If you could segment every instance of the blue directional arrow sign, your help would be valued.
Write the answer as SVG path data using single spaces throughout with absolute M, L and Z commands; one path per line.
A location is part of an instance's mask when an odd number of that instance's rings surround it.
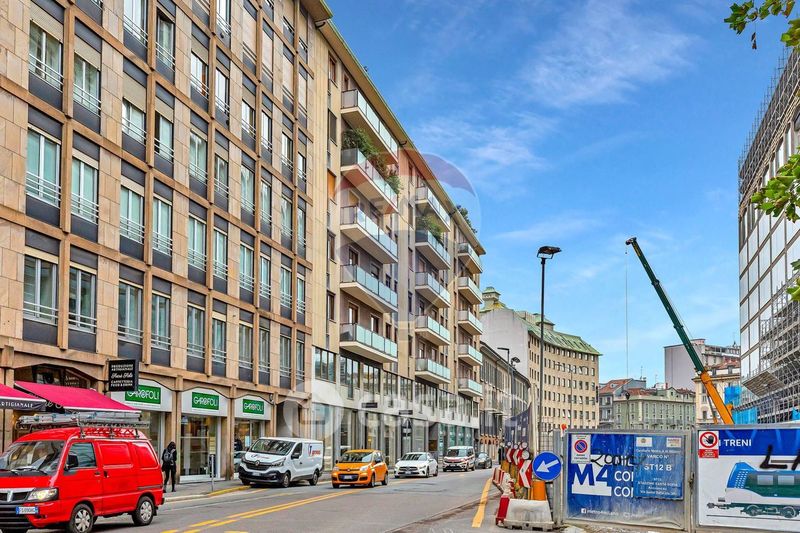
M 562 469 L 562 463 L 559 457 L 555 453 L 545 451 L 540 453 L 534 458 L 532 466 L 533 472 L 534 475 L 541 480 L 546 481 L 551 481 L 558 477 Z

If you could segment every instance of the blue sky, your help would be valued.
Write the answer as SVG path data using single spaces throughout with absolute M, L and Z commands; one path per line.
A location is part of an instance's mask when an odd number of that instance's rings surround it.
M 534 254 L 541 244 L 559 245 L 563 250 L 548 266 L 546 313 L 559 329 L 580 335 L 602 352 L 601 380 L 625 375 L 625 276 L 628 271 L 629 373 L 663 380 L 663 346 L 680 342 L 634 254 L 626 256 L 625 238 L 635 234 L 691 333 L 714 343 L 738 342 L 737 160 L 783 48 L 777 41 L 784 24 L 778 21 L 759 24 L 759 50 L 751 51 L 748 36 L 736 36 L 723 22 L 731 0 L 553 2 L 549 1 L 413 0 L 330 0 L 335 22 L 421 151 L 440 157 L 458 167 L 476 188 L 476 197 L 453 194 L 469 208 L 487 252 L 481 286 L 495 285 L 509 306 L 539 311 L 539 267 Z

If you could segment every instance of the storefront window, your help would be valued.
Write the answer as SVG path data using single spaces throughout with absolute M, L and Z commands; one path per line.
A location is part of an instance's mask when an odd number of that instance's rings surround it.
M 379 434 L 380 426 L 378 414 L 374 413 L 366 413 L 366 436 L 365 447 L 368 449 L 375 449 L 379 447 Z
M 141 413 L 141 421 L 149 425 L 141 430 L 147 435 L 147 436 L 156 452 L 159 457 L 163 449 L 162 435 L 163 413 L 152 411 L 143 411 Z
M 340 425 L 340 453 L 343 453 L 352 447 L 351 437 L 352 439 L 351 428 L 353 414 L 352 410 L 344 409 L 342 419 Z
M 314 409 L 313 420 L 314 421 L 313 434 L 314 438 L 323 442 L 323 468 L 329 470 L 333 465 L 333 457 L 334 407 L 322 404 L 314 404 L 313 409 Z
M 389 415 L 384 415 L 384 441 L 383 450 L 386 457 L 387 464 L 393 465 L 398 458 L 396 446 L 397 444 L 397 417 Z
M 208 462 L 209 454 L 218 454 L 217 438 L 218 428 L 218 418 L 207 416 L 194 416 L 188 415 L 183 417 L 181 428 L 181 441 L 178 452 L 181 471 L 181 476 L 202 476 L 209 477 Z

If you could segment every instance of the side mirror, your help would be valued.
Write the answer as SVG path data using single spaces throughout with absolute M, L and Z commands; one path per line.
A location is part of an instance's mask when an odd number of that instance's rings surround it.
M 70 453 L 69 455 L 68 453 L 67 461 L 65 467 L 65 471 L 69 471 L 74 469 L 78 467 L 79 465 L 79 461 L 77 455 Z
M 338 464 L 340 462 L 340 458 L 339 460 L 338 458 L 334 460 L 334 464 Z

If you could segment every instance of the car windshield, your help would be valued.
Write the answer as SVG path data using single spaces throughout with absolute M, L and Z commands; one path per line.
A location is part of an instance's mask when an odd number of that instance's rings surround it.
M 48 475 L 53 473 L 57 470 L 65 441 L 49 440 L 29 441 L 13 443 L 0 458 L 0 469 L 17 472 L 31 471 L 44 473 Z
M 469 449 L 465 448 L 452 448 L 447 451 L 446 456 L 449 457 L 467 457 L 469 454 Z
M 366 451 L 361 452 L 355 451 L 350 451 L 343 454 L 340 462 L 347 463 L 367 463 L 373 461 L 373 456 L 372 452 Z
M 477 456 L 482 459 L 483 459 L 489 456 L 484 452 L 482 452 Z
M 418 461 L 425 460 L 425 458 L 424 454 L 420 453 L 406 453 L 406 454 L 402 456 L 401 460 L 404 461 Z
M 295 443 L 288 441 L 269 439 L 259 439 L 254 443 L 250 449 L 251 452 L 279 455 L 287 455 L 295 445 Z

